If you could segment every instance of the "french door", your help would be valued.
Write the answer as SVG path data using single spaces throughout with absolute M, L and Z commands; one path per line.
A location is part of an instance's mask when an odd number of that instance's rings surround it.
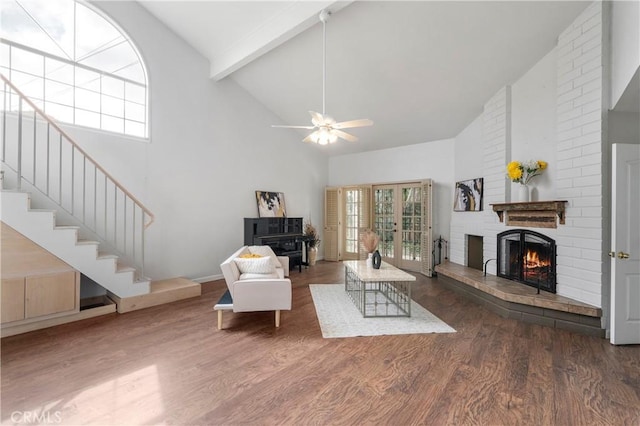
M 431 227 L 431 179 L 420 182 L 375 186 L 363 185 L 348 187 L 327 187 L 325 191 L 325 223 L 323 236 L 324 252 L 324 259 L 336 261 L 354 259 L 365 259 L 367 254 L 360 241 L 360 236 L 366 229 L 373 229 L 380 237 L 378 248 L 384 261 L 400 268 L 420 272 L 431 277 L 433 267 Z
M 361 247 L 360 236 L 366 229 L 370 228 L 370 221 L 371 213 L 370 200 L 371 188 L 366 186 L 360 186 L 356 187 L 346 187 L 342 189 L 344 196 L 344 209 L 343 213 L 344 221 L 344 231 L 342 245 L 344 248 L 342 260 L 356 260 L 365 258 L 364 249 Z
M 384 261 L 400 268 L 424 273 L 430 276 L 432 263 L 431 258 L 431 181 L 425 182 L 384 185 L 375 185 L 373 191 L 374 231 L 381 237 L 378 249 Z
M 329 187 L 325 189 L 325 220 L 323 237 L 324 241 L 324 259 L 335 261 L 364 259 L 366 255 L 361 247 L 360 238 L 361 233 L 371 227 L 371 186 L 367 185 L 346 187 Z

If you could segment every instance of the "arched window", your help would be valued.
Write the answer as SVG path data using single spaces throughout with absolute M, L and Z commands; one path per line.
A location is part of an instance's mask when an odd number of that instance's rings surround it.
M 2 0 L 0 20 L 0 71 L 48 115 L 59 121 L 144 138 L 148 138 L 148 106 L 147 75 L 140 55 L 128 36 L 104 15 L 89 5 L 79 0 Z

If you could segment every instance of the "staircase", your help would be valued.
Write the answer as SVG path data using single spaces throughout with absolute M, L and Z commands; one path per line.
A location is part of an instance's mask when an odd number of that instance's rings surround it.
M 154 215 L 72 140 L 61 128 L 22 93 L 5 76 L 1 75 L 4 99 L 0 129 L 2 141 L 1 158 L 2 164 L 1 221 L 8 225 L 106 289 L 107 293 L 118 305 L 118 311 L 123 312 L 200 295 L 200 285 L 183 278 L 152 281 L 145 275 L 145 231 L 153 223 Z
M 31 200 L 28 193 L 21 191 L 14 191 L 2 190 L 2 200 L 1 217 L 3 222 L 82 273 L 114 294 L 120 297 L 129 297 L 149 293 L 150 287 L 150 280 L 135 280 L 135 268 L 127 266 L 118 265 L 118 256 L 99 252 L 100 243 L 95 241 L 79 239 L 80 226 L 56 226 L 56 210 L 31 209 Z

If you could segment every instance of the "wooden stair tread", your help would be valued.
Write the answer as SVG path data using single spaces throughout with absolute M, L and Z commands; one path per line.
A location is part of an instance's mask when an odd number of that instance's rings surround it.
M 110 297 L 116 301 L 118 307 L 117 309 L 119 313 L 124 313 L 181 300 L 194 297 L 199 297 L 201 294 L 201 285 L 186 278 L 180 277 L 154 281 L 150 282 L 150 292 L 146 294 L 123 298 L 122 299 L 110 293 Z
M 174 290 L 183 288 L 194 287 L 200 287 L 200 284 L 185 278 L 181 277 L 152 281 L 150 284 L 150 292 L 155 293 Z

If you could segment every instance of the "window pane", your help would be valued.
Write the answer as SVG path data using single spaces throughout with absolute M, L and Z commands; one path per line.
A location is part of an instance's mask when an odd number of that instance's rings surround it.
M 102 90 L 103 94 L 106 94 L 115 97 L 123 99 L 124 97 L 124 82 L 120 80 L 116 80 L 114 77 L 103 76 L 102 81 Z
M 143 138 L 146 137 L 145 130 L 145 125 L 142 123 L 134 122 L 127 120 L 125 122 L 125 132 L 126 134 Z
M 142 105 L 146 104 L 146 91 L 144 87 L 127 82 L 125 85 L 125 99 L 128 101 L 135 102 Z
M 49 58 L 45 58 L 45 68 L 46 78 L 71 85 L 73 84 L 74 72 L 74 66 L 66 63 Z
M 130 119 L 135 121 L 144 122 L 145 120 L 145 110 L 144 106 L 134 103 L 129 102 L 125 102 L 125 118 Z
M 132 53 L 131 57 L 133 62 L 128 66 L 121 69 L 113 73 L 124 78 L 138 82 L 144 84 L 145 80 L 145 74 L 141 64 L 138 60 L 137 56 L 133 50 L 129 44 L 129 49 Z
M 75 66 L 76 77 L 75 75 L 76 82 L 76 86 L 89 90 L 92 90 L 98 92 L 100 91 L 100 79 L 101 77 L 99 73 Z
M 11 65 L 14 70 L 22 71 L 27 73 L 41 76 L 43 72 L 43 57 L 40 55 L 14 48 L 11 51 Z
M 75 93 L 75 107 L 87 110 L 96 112 L 100 112 L 100 95 L 96 92 L 85 90 L 80 88 L 76 88 Z
M 18 71 L 14 71 L 11 73 L 12 81 L 27 97 L 32 98 L 39 99 L 43 99 L 43 79 L 40 77 L 36 77 L 32 75 L 23 73 Z
M 54 102 L 60 104 L 71 106 L 73 105 L 73 87 L 69 85 L 64 84 L 55 82 L 50 80 L 46 80 L 45 85 L 46 100 Z
M 118 117 L 124 117 L 124 101 L 121 99 L 115 98 L 108 96 L 102 95 L 102 113 L 112 115 Z
M 76 55 L 76 60 L 80 62 L 87 59 L 88 56 L 97 51 L 99 47 L 113 44 L 115 40 L 122 39 L 122 34 L 106 20 L 93 10 L 78 2 L 76 9 L 77 16 L 76 21 L 76 32 L 77 36 Z
M 9 46 L 5 44 L 1 44 L 0 47 L 0 63 L 3 64 L 3 68 L 9 66 L 10 56 L 10 48 Z

